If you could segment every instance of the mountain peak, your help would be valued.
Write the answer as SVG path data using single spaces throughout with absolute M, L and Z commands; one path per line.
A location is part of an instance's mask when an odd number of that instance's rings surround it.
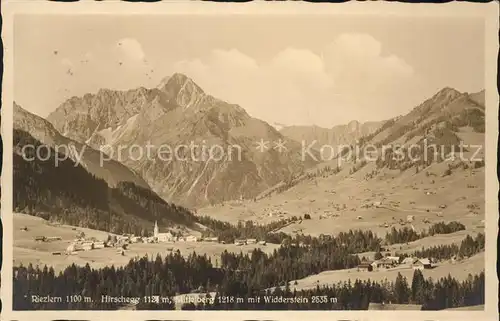
M 162 79 L 160 83 L 157 87 L 159 89 L 164 89 L 167 87 L 177 87 L 182 86 L 186 84 L 192 84 L 199 88 L 201 91 L 201 88 L 190 78 L 186 75 L 182 73 L 175 73 Z
M 175 73 L 169 77 L 167 77 L 162 80 L 157 88 L 166 94 L 169 99 L 174 99 L 181 107 L 187 108 L 199 101 L 206 95 L 204 92 L 192 79 L 181 73 Z
M 351 120 L 347 125 L 348 131 L 350 132 L 354 132 L 358 131 L 361 124 L 356 120 Z
M 184 74 L 180 73 L 175 73 L 170 77 L 170 81 L 175 81 L 179 83 L 183 83 L 187 81 L 191 80 L 189 77 Z
M 452 98 L 452 99 L 462 95 L 462 93 L 455 89 L 451 87 L 445 87 L 439 91 L 435 96 L 440 97 L 445 97 Z

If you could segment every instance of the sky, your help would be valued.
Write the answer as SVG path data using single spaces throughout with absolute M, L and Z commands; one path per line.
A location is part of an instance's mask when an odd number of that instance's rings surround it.
M 484 21 L 476 18 L 314 15 L 234 15 L 200 16 L 94 15 L 17 15 L 14 27 L 14 100 L 28 111 L 45 117 L 68 98 L 95 92 L 102 88 L 125 90 L 142 86 L 148 88 L 156 87 L 162 79 L 176 72 L 184 73 L 194 81 L 208 94 L 242 107 L 251 115 L 272 124 L 333 126 L 355 120 L 362 122 L 383 120 L 406 113 L 444 87 L 452 87 L 462 92 L 476 92 L 484 89 Z

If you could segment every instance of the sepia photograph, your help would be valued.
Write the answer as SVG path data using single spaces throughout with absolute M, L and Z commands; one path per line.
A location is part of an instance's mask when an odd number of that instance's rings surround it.
M 10 313 L 52 311 L 121 311 L 129 315 L 151 310 L 243 311 L 280 311 L 360 311 L 466 313 L 487 311 L 487 287 L 496 293 L 495 277 L 498 180 L 495 165 L 498 134 L 498 93 L 494 86 L 498 43 L 489 43 L 498 31 L 498 18 L 486 13 L 499 6 L 477 5 L 443 15 L 412 14 L 412 5 L 403 5 L 405 14 L 329 12 L 312 5 L 309 11 L 277 10 L 275 6 L 258 5 L 234 9 L 192 5 L 175 13 L 126 10 L 116 13 L 94 10 L 17 12 L 11 16 L 6 48 L 11 81 L 2 110 L 2 132 L 5 153 L 2 180 L 2 219 L 6 246 L 2 277 L 2 299 Z

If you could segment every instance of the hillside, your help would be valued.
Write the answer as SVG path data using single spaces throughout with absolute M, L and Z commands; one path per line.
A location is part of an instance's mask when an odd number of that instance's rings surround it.
M 301 161 L 300 144 L 296 142 L 286 142 L 286 150 L 280 152 L 275 149 L 275 144 L 287 139 L 266 122 L 253 118 L 240 106 L 222 101 L 207 94 L 186 75 L 175 74 L 166 78 L 155 88 L 150 89 L 142 88 L 126 91 L 101 90 L 97 93 L 71 98 L 47 117 L 54 127 L 70 138 L 87 143 L 96 149 L 102 149 L 141 175 L 156 193 L 167 200 L 190 206 L 213 204 L 236 199 L 252 199 L 264 190 L 317 163 L 313 160 Z M 152 146 L 151 157 L 139 157 L 126 147 L 120 155 L 116 152 L 122 146 L 128 147 L 133 145 Z M 256 148 L 259 141 L 267 142 L 262 151 Z M 170 151 L 169 156 L 160 155 L 162 147 Z
M 113 160 L 101 162 L 101 159 L 107 159 L 103 153 L 77 141 L 71 139 L 61 135 L 59 131 L 54 128 L 50 122 L 25 110 L 14 102 L 14 109 L 13 116 L 14 120 L 13 127 L 30 134 L 34 138 L 43 144 L 55 149 L 63 156 L 67 156 L 75 162 L 79 161 L 82 166 L 89 172 L 95 176 L 103 179 L 109 186 L 116 186 L 119 182 L 128 181 L 144 188 L 149 188 L 148 184 L 138 175 L 122 164 Z
M 23 152 L 22 147 L 28 145 L 37 147 L 42 144 L 26 132 L 19 130 L 14 130 L 13 171 L 14 201 L 13 205 L 14 211 L 39 216 L 45 219 L 71 225 L 119 233 L 133 233 L 139 235 L 147 234 L 156 219 L 162 226 L 170 226 L 179 225 L 185 227 L 195 226 L 194 218 L 188 210 L 166 202 L 149 190 L 129 182 L 120 182 L 114 187 L 109 187 L 106 182 L 90 173 L 85 168 L 69 159 L 59 162 L 57 166 L 54 165 L 56 152 L 52 149 L 40 149 L 40 158 L 35 156 L 34 152 L 28 149 Z M 34 156 L 34 161 L 25 160 Z
M 382 235 L 392 227 L 400 228 L 405 225 L 421 231 L 437 221 L 459 221 L 465 225 L 468 231 L 480 231 L 484 229 L 485 180 L 484 161 L 484 107 L 468 97 L 472 96 L 449 88 L 445 88 L 407 114 L 387 121 L 376 131 L 360 140 L 360 153 L 353 152 L 323 163 L 307 171 L 301 176 L 285 185 L 277 185 L 256 201 L 228 202 L 222 206 L 210 206 L 198 210 L 198 215 L 205 215 L 235 223 L 239 220 L 252 220 L 262 223 L 295 216 L 302 217 L 307 214 L 312 219 L 304 219 L 289 225 L 280 231 L 292 234 L 335 234 L 350 228 L 368 230 Z M 413 161 L 407 157 L 398 160 L 395 145 L 418 146 L 413 152 L 422 159 Z M 435 158 L 430 151 L 428 159 L 424 159 L 424 138 L 430 144 L 437 144 L 438 154 Z M 462 150 L 462 161 L 459 148 L 455 149 L 455 160 L 450 157 L 451 148 L 462 143 L 466 145 Z M 363 154 L 363 146 L 371 145 L 375 150 Z M 409 216 L 413 218 L 411 224 L 406 221 Z
M 372 122 L 360 123 L 357 121 L 352 121 L 348 124 L 335 126 L 331 128 L 325 128 L 317 126 L 289 126 L 283 127 L 280 131 L 284 136 L 299 142 L 304 142 L 308 145 L 316 141 L 315 147 L 319 148 L 324 145 L 327 145 L 335 147 L 341 145 L 350 145 L 355 143 L 359 139 L 373 133 L 382 126 L 384 122 Z

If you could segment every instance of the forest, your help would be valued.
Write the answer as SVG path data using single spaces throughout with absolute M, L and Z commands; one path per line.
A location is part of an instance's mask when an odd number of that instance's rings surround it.
M 26 161 L 21 154 L 21 147 L 30 144 L 36 147 L 42 144 L 26 132 L 19 130 L 14 130 L 13 174 L 14 198 L 13 203 L 14 211 L 39 216 L 51 221 L 55 221 L 70 225 L 102 230 L 118 234 L 127 233 L 147 236 L 150 232 L 152 224 L 156 220 L 163 226 L 183 225 L 188 226 L 195 224 L 195 216 L 185 208 L 167 203 L 151 191 L 128 182 L 118 183 L 116 187 L 108 187 L 105 181 L 87 172 L 85 168 L 69 159 L 59 162 L 58 167 L 54 166 L 55 150 L 39 149 L 41 157 L 35 157 L 35 161 Z M 24 152 L 30 157 L 35 156 L 28 153 L 34 153 L 32 148 Z
M 432 258 L 439 261 L 444 260 L 448 260 L 453 258 L 457 259 L 461 259 L 470 257 L 482 251 L 484 251 L 485 247 L 485 235 L 482 233 L 478 233 L 474 239 L 469 234 L 461 241 L 460 245 L 453 244 L 449 245 L 439 245 L 433 246 L 429 248 L 423 248 L 414 252 L 410 254 L 400 254 L 401 260 L 408 256 L 419 257 L 425 257 Z
M 200 255 L 194 252 L 185 258 L 179 251 L 163 256 L 134 258 L 124 267 L 113 266 L 92 270 L 88 264 L 84 267 L 73 264 L 58 274 L 50 267 L 14 266 L 14 305 L 16 309 L 117 309 L 120 305 L 102 302 L 101 295 L 132 297 L 158 295 L 169 297 L 185 293 L 216 293 L 220 296 L 246 298 L 266 295 L 264 290 L 277 287 L 271 295 L 281 295 L 281 287 L 287 289 L 291 281 L 324 271 L 353 268 L 360 263 L 359 257 L 351 253 L 375 250 L 379 244 L 370 240 L 369 232 L 349 232 L 339 237 L 311 238 L 307 246 L 297 244 L 297 240 L 282 246 L 269 255 L 257 248 L 250 254 L 222 252 L 221 262 L 213 262 L 205 255 Z M 400 276 L 392 283 L 379 284 L 372 282 L 350 281 L 331 288 L 317 288 L 294 296 L 311 297 L 327 293 L 343 299 L 333 305 L 328 302 L 309 306 L 308 309 L 366 309 L 368 302 L 393 302 L 402 303 L 417 302 L 429 309 L 439 309 L 469 304 L 481 304 L 484 300 L 484 275 L 460 283 L 450 277 L 438 281 L 424 280 L 415 272 L 419 280 L 415 282 L 415 275 L 411 286 Z M 453 257 L 467 258 L 484 250 L 484 234 L 479 234 L 474 238 L 467 236 L 458 247 L 441 246 L 413 253 L 418 257 L 428 257 L 442 260 Z M 30 300 L 31 295 L 65 297 L 75 295 L 91 298 L 91 302 L 36 303 Z M 220 302 L 219 309 L 261 309 L 270 307 L 259 305 L 234 305 L 230 302 Z M 160 305 L 142 301 L 138 308 L 154 309 L 171 309 L 173 300 Z M 450 293 L 457 298 L 448 301 L 438 294 Z M 301 305 L 288 308 L 305 308 Z M 188 304 L 185 308 L 194 308 Z M 359 291 L 364 294 L 358 297 Z
M 435 223 L 428 228 L 428 230 L 424 230 L 420 232 L 415 231 L 411 228 L 405 227 L 399 230 L 394 227 L 391 228 L 390 232 L 386 233 L 385 240 L 387 244 L 405 243 L 412 242 L 425 237 L 432 236 L 438 234 L 448 234 L 460 231 L 465 230 L 465 226 L 461 223 L 456 221 L 452 221 L 447 223 L 441 222 Z
M 193 253 L 184 259 L 179 251 L 163 257 L 132 259 L 127 266 L 116 268 L 112 266 L 96 270 L 87 265 L 83 267 L 73 264 L 57 275 L 52 268 L 45 267 L 21 266 L 14 268 L 14 310 L 25 310 L 94 309 L 111 310 L 120 308 L 123 304 L 103 302 L 102 295 L 136 298 L 136 309 L 159 309 L 166 310 L 174 308 L 174 296 L 184 293 L 198 293 L 206 297 L 213 296 L 213 304 L 184 304 L 181 309 L 227 309 L 236 310 L 255 309 L 362 310 L 367 309 L 369 303 L 391 302 L 401 304 L 421 304 L 423 310 L 436 310 L 461 306 L 484 304 L 484 272 L 474 276 L 470 275 L 465 281 L 460 282 L 450 276 L 439 280 L 425 279 L 419 270 L 415 270 L 411 283 L 398 273 L 396 280 L 380 282 L 352 280 L 308 290 L 292 290 L 289 281 L 319 271 L 315 259 L 295 264 L 299 252 L 297 246 L 285 247 L 269 256 L 257 250 L 251 255 L 223 253 L 221 267 L 215 267 L 206 256 Z M 342 253 L 333 255 L 343 257 L 332 261 L 324 258 L 322 263 L 344 268 L 349 266 L 355 261 Z M 36 303 L 30 299 L 32 295 L 64 298 L 61 302 Z M 158 294 L 163 301 L 153 304 L 148 298 Z M 270 297 L 281 299 L 278 303 L 269 302 Z M 297 298 L 285 300 L 281 298 Z
M 300 218 L 294 217 L 265 225 L 244 222 L 234 225 L 209 218 L 195 216 L 188 209 L 165 202 L 154 193 L 130 183 L 121 183 L 112 188 L 70 160 L 60 163 L 56 169 L 51 163 L 41 161 L 27 162 L 20 156 L 19 149 L 26 144 L 41 144 L 25 132 L 14 131 L 14 203 L 15 211 L 42 216 L 46 219 L 72 225 L 108 231 L 112 233 L 133 233 L 137 235 L 149 235 L 151 223 L 156 220 L 165 226 L 203 224 L 209 228 L 208 235 L 215 235 L 222 241 L 230 242 L 238 238 L 255 238 L 282 245 L 270 255 L 258 249 L 249 254 L 222 252 L 220 262 L 212 262 L 207 256 L 194 253 L 184 258 L 179 251 L 166 256 L 135 258 L 123 267 L 112 266 L 99 269 L 71 265 L 57 275 L 52 267 L 14 266 L 14 309 L 19 310 L 56 309 L 118 309 L 121 305 L 103 302 L 100 295 L 135 297 L 159 295 L 168 299 L 160 304 L 140 300 L 137 309 L 173 309 L 173 296 L 185 293 L 212 293 L 216 299 L 214 305 L 200 305 L 184 304 L 183 309 L 366 309 L 369 302 L 419 303 L 426 309 L 440 309 L 463 305 L 484 303 L 484 274 L 469 277 L 468 281 L 460 282 L 450 277 L 435 281 L 423 280 L 416 271 L 411 284 L 400 275 L 392 282 L 376 282 L 353 280 L 333 286 L 301 291 L 290 290 L 289 282 L 327 270 L 351 269 L 361 263 L 356 253 L 381 251 L 383 241 L 390 244 L 409 242 L 430 235 L 455 232 L 466 228 L 458 222 L 438 223 L 430 227 L 428 231 L 417 233 L 407 228 L 400 230 L 393 229 L 382 239 L 370 231 L 351 230 L 334 236 L 322 235 L 315 237 L 302 235 L 292 236 L 276 231 Z M 484 250 L 484 234 L 479 234 L 474 238 L 467 236 L 460 245 L 438 246 L 414 252 L 414 256 L 440 259 L 465 258 Z M 264 303 L 265 296 L 307 298 L 309 303 L 298 303 L 292 300 L 287 303 Z M 62 302 L 37 303 L 29 299 L 33 295 L 65 298 Z M 313 302 L 313 298 L 323 296 L 339 298 L 334 302 Z M 245 298 L 244 302 L 233 301 L 227 298 Z M 247 298 L 261 298 L 260 303 Z

